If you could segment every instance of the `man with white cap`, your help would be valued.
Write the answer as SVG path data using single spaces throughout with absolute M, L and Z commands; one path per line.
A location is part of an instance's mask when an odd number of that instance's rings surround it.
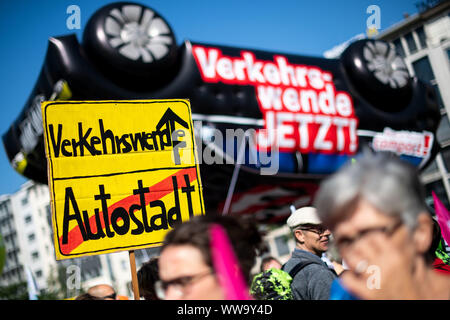
M 336 276 L 334 272 L 328 268 L 327 264 L 321 260 L 322 254 L 327 251 L 331 232 L 323 226 L 321 221 L 318 216 L 314 207 L 303 207 L 292 213 L 286 222 L 293 232 L 296 243 L 296 247 L 293 252 L 291 257 L 283 267 L 283 270 L 289 273 L 293 279 L 291 287 L 295 300 L 325 300 L 329 299 L 331 285 Z

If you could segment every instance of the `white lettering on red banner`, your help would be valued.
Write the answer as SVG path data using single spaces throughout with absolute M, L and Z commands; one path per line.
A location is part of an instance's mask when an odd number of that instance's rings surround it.
M 354 154 L 358 146 L 357 130 L 358 120 L 355 116 L 352 99 L 348 93 L 341 91 L 336 91 L 332 74 L 314 66 L 290 64 L 285 56 L 275 55 L 273 61 L 257 60 L 254 54 L 248 51 L 241 51 L 240 57 L 231 57 L 223 55 L 220 49 L 194 45 L 193 53 L 204 82 L 220 82 L 228 84 L 251 85 L 255 87 L 257 101 L 265 121 L 265 131 L 258 132 L 257 143 L 259 148 L 270 148 L 274 143 L 278 143 L 280 151 L 289 152 L 298 150 L 303 153 L 316 152 L 331 154 Z

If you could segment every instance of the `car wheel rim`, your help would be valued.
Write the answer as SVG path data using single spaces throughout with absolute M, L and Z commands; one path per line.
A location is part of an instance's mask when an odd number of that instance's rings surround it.
M 106 19 L 104 28 L 107 38 L 108 43 L 113 47 L 118 49 L 119 54 L 133 61 L 140 59 L 145 63 L 150 63 L 164 58 L 169 52 L 169 47 L 173 44 L 173 40 L 169 26 L 159 17 L 155 17 L 155 13 L 150 9 L 135 5 L 125 5 L 120 11 L 118 8 L 112 9 Z
M 409 78 L 409 74 L 406 65 L 401 57 L 397 55 L 393 46 L 381 41 L 377 41 L 375 42 L 367 42 L 363 50 L 363 55 L 367 62 L 367 66 L 370 72 L 372 72 L 376 79 L 382 83 L 389 86 L 394 89 L 403 87 L 407 85 Z

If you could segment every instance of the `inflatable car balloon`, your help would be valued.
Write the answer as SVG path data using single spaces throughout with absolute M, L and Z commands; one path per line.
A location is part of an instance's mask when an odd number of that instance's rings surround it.
M 128 83 L 134 85 L 128 88 L 147 90 L 164 84 L 173 79 L 177 48 L 175 37 L 168 23 L 154 10 L 130 3 L 113 3 L 102 8 L 95 13 L 88 22 L 83 33 L 83 49 L 101 71 L 120 85 L 126 87 Z
M 120 2 L 101 7 L 87 22 L 81 45 L 74 34 L 50 38 L 41 73 L 22 111 L 2 138 L 12 167 L 26 177 L 44 183 L 48 181 L 42 133 L 41 101 L 69 99 L 79 100 L 189 98 L 191 102 L 207 211 L 217 211 L 236 214 L 250 214 L 262 221 L 276 221 L 284 219 L 290 212 L 290 205 L 298 207 L 310 204 L 321 179 L 334 172 L 363 148 L 393 152 L 422 169 L 434 158 L 439 149 L 435 136 L 440 117 L 436 95 L 431 86 L 409 75 L 404 62 L 391 44 L 377 40 L 360 40 L 351 44 L 337 60 L 185 41 L 178 47 L 174 34 L 167 21 L 156 11 L 140 4 Z

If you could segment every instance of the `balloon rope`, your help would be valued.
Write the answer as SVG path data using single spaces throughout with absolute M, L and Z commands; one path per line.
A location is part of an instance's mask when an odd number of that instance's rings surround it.
M 239 155 L 238 153 L 237 163 L 234 168 L 230 184 L 227 195 L 222 214 L 226 216 L 229 212 L 230 207 L 232 198 L 237 180 L 238 174 L 240 170 L 242 159 L 245 153 L 245 144 L 246 138 L 244 135 L 244 138 L 239 149 Z

